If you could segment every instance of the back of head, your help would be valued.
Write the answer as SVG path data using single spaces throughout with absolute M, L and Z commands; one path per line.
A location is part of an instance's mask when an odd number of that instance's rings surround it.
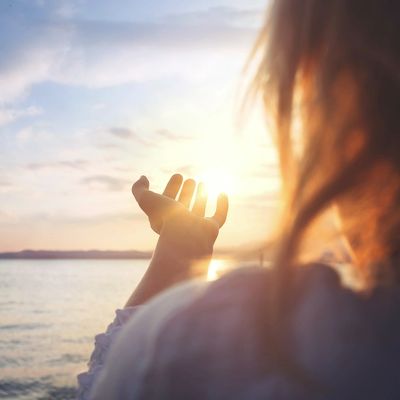
M 308 229 L 323 211 L 333 205 L 337 205 L 343 222 L 343 230 L 354 251 L 356 264 L 364 267 L 365 277 L 371 278 L 367 266 L 390 259 L 400 248 L 400 134 L 397 114 L 400 109 L 400 39 L 399 30 L 400 3 L 393 0 L 276 0 L 271 7 L 268 21 L 258 40 L 258 50 L 262 52 L 262 59 L 255 81 L 256 88 L 262 92 L 267 111 L 275 123 L 277 144 L 279 149 L 284 187 L 285 211 L 276 265 L 286 277 L 289 267 L 296 261 Z M 391 279 L 397 274 L 392 270 Z

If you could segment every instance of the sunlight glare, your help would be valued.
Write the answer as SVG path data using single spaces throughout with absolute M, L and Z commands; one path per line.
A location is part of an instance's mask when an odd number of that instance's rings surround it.
M 223 267 L 223 262 L 220 260 L 216 260 L 212 259 L 210 263 L 208 269 L 207 277 L 207 281 L 212 281 L 218 279 L 222 271 Z
M 235 190 L 235 175 L 226 169 L 218 168 L 213 169 L 211 168 L 199 174 L 198 179 L 199 182 L 203 182 L 205 186 L 205 189 L 209 197 L 213 199 L 216 199 L 220 193 L 225 193 L 228 195 L 232 195 Z

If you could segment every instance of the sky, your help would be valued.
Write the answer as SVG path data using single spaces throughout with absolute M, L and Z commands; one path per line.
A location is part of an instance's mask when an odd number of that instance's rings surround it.
M 253 243 L 267 236 L 276 212 L 276 196 L 279 186 L 275 152 L 258 106 L 244 118 L 240 116 L 241 95 L 246 79 L 243 67 L 265 16 L 266 2 L 259 0 L 157 0 L 112 2 L 104 0 L 1 0 L 0 9 L 0 251 L 17 251 L 23 249 L 74 249 L 151 250 L 157 238 L 131 195 L 130 186 L 142 174 L 148 176 L 152 190 L 162 190 L 170 175 L 176 172 L 205 181 L 210 193 L 209 214 L 213 213 L 216 193 L 223 189 L 230 197 L 230 212 L 217 243 L 220 248 Z

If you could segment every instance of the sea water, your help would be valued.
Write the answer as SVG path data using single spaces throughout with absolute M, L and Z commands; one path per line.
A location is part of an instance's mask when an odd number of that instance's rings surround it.
M 87 361 L 93 348 L 94 335 L 102 332 L 113 319 L 115 309 L 122 307 L 142 276 L 149 262 L 148 260 L 0 260 L 0 399 L 74 399 L 76 394 L 76 375 L 85 370 Z

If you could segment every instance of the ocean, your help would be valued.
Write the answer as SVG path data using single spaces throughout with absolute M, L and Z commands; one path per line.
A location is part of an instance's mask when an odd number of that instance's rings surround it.
M 103 331 L 113 319 L 115 309 L 122 307 L 142 276 L 149 262 L 145 260 L 0 260 L 0 399 L 16 399 L 20 400 L 43 399 L 74 399 L 76 395 L 76 375 L 85 370 L 87 361 L 93 348 L 94 336 Z

